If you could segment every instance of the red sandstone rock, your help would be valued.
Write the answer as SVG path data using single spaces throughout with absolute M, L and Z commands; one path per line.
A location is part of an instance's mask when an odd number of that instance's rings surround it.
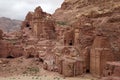
M 11 52 L 10 51 L 10 56 L 15 58 L 23 56 L 24 52 L 24 49 L 20 46 L 13 46 Z
M 103 72 L 105 66 L 107 61 L 114 61 L 114 54 L 112 53 L 110 44 L 108 39 L 105 37 L 97 36 L 99 37 L 96 37 L 92 46 L 91 52 L 90 55 L 90 65 L 91 73 L 96 76 L 102 76 Z
M 42 11 L 41 7 L 37 7 L 33 13 L 31 12 L 28 13 L 24 22 L 23 21 L 22 29 L 26 29 L 27 28 L 30 32 L 31 30 L 31 34 L 36 37 L 39 38 L 51 39 L 55 39 L 55 26 L 53 25 L 55 25 L 54 21 L 51 16 L 51 15 L 46 13 Z
M 118 61 L 114 62 L 107 62 L 106 66 L 104 70 L 104 75 L 103 73 L 104 77 L 114 76 L 115 77 L 120 77 L 120 62 Z
M 3 31 L 1 29 L 0 31 L 0 40 L 1 40 L 3 35 Z
M 27 46 L 24 51 L 25 51 L 23 55 L 27 58 L 29 58 L 38 57 L 38 53 L 36 51 L 34 46 Z
M 112 76 L 113 80 L 115 76 L 119 77 L 119 68 L 112 64 L 115 68 L 111 70 L 112 69 L 108 70 L 108 73 L 104 73 L 106 66 L 107 61 L 120 61 L 120 52 L 119 54 L 120 48 L 120 26 L 119 28 L 120 22 L 120 8 L 119 1 L 117 0 L 89 0 L 65 0 L 65 1 L 60 9 L 56 10 L 55 14 L 52 17 L 51 15 L 44 12 L 41 8 L 42 7 L 37 7 L 34 12 L 29 12 L 26 17 L 27 18 L 23 21 L 22 28 L 22 33 L 21 31 L 22 36 L 20 37 L 20 41 L 14 43 L 21 43 L 22 47 L 16 47 L 16 44 L 11 46 L 10 47 L 9 43 L 3 41 L 0 46 L 1 50 L 0 57 L 10 57 L 8 56 L 17 57 L 23 55 L 27 57 L 36 57 L 40 58 L 43 62 L 44 69 L 51 71 L 57 71 L 65 76 L 74 76 L 81 75 L 84 73 L 90 73 L 96 77 L 110 74 Z M 5 39 L 11 40 L 16 39 L 16 36 L 12 36 L 8 36 L 13 38 L 7 38 Z M 24 49 L 25 52 L 23 52 L 23 47 Z M 57 40 L 56 37 L 56 33 L 57 35 Z M 108 80 L 110 79 L 108 76 Z
M 9 53 L 11 49 L 11 44 L 10 43 L 6 41 L 0 40 L 0 58 L 5 58 L 9 56 L 11 54 Z

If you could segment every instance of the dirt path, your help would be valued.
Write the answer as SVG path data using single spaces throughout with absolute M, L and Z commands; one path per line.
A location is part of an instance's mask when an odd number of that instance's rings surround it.
M 25 76 L 21 75 L 23 76 L 16 76 L 4 78 L 0 78 L 0 80 L 96 80 L 98 79 L 90 78 L 91 79 L 87 78 L 76 77 L 70 78 L 66 78 L 58 76 L 51 76 L 47 75 L 39 76 Z

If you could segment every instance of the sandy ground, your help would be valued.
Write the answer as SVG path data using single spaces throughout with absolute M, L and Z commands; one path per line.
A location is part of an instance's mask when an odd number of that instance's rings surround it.
M 0 80 L 98 80 L 94 78 L 92 78 L 78 77 L 73 77 L 69 78 L 71 77 L 68 77 L 64 78 L 66 77 L 54 76 L 45 75 L 41 76 L 29 76 L 21 75 L 19 76 L 15 76 L 9 77 L 3 78 L 5 77 L 0 77 Z
M 65 77 L 61 75 L 56 72 L 52 72 L 44 70 L 42 67 L 42 63 L 38 61 L 40 60 L 32 58 L 30 59 L 26 59 L 22 57 L 21 58 L 11 59 L 0 59 L 1 63 L 0 64 L 0 80 L 97 80 L 97 79 L 93 77 L 89 74 L 83 76 L 73 77 Z
M 18 75 L 14 76 L 16 75 L 9 77 L 0 77 L 0 80 L 99 80 L 97 78 L 93 78 L 90 74 L 87 74 L 81 77 L 82 76 L 72 77 L 64 77 L 61 75 L 57 73 L 53 72 L 45 71 L 45 70 L 42 72 L 46 74 L 42 75 L 32 75 L 34 76 L 27 74 L 22 75 Z

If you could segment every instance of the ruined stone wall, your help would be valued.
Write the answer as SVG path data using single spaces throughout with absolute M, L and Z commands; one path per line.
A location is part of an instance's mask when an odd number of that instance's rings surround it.
M 119 77 L 120 76 L 119 72 L 120 74 L 120 62 L 118 61 L 114 62 L 116 61 L 112 62 L 108 62 L 106 63 L 106 67 L 104 68 L 104 72 L 103 76 L 106 77 L 112 76 L 115 77 Z
M 59 60 L 58 71 L 58 72 L 66 77 L 71 77 L 79 75 L 82 75 L 83 73 L 83 62 L 78 60 L 77 62 L 77 60 L 67 59 L 67 58 L 63 60 Z

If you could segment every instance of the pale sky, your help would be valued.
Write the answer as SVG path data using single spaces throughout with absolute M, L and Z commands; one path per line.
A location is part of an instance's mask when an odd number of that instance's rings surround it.
M 22 20 L 26 17 L 25 16 L 28 12 L 29 11 L 34 11 L 35 7 L 40 6 L 42 7 L 43 11 L 53 14 L 51 13 L 55 13 L 54 12 L 57 8 L 61 7 L 61 3 L 62 4 L 64 0 L 0 0 L 0 17 L 6 17 L 14 19 Z

